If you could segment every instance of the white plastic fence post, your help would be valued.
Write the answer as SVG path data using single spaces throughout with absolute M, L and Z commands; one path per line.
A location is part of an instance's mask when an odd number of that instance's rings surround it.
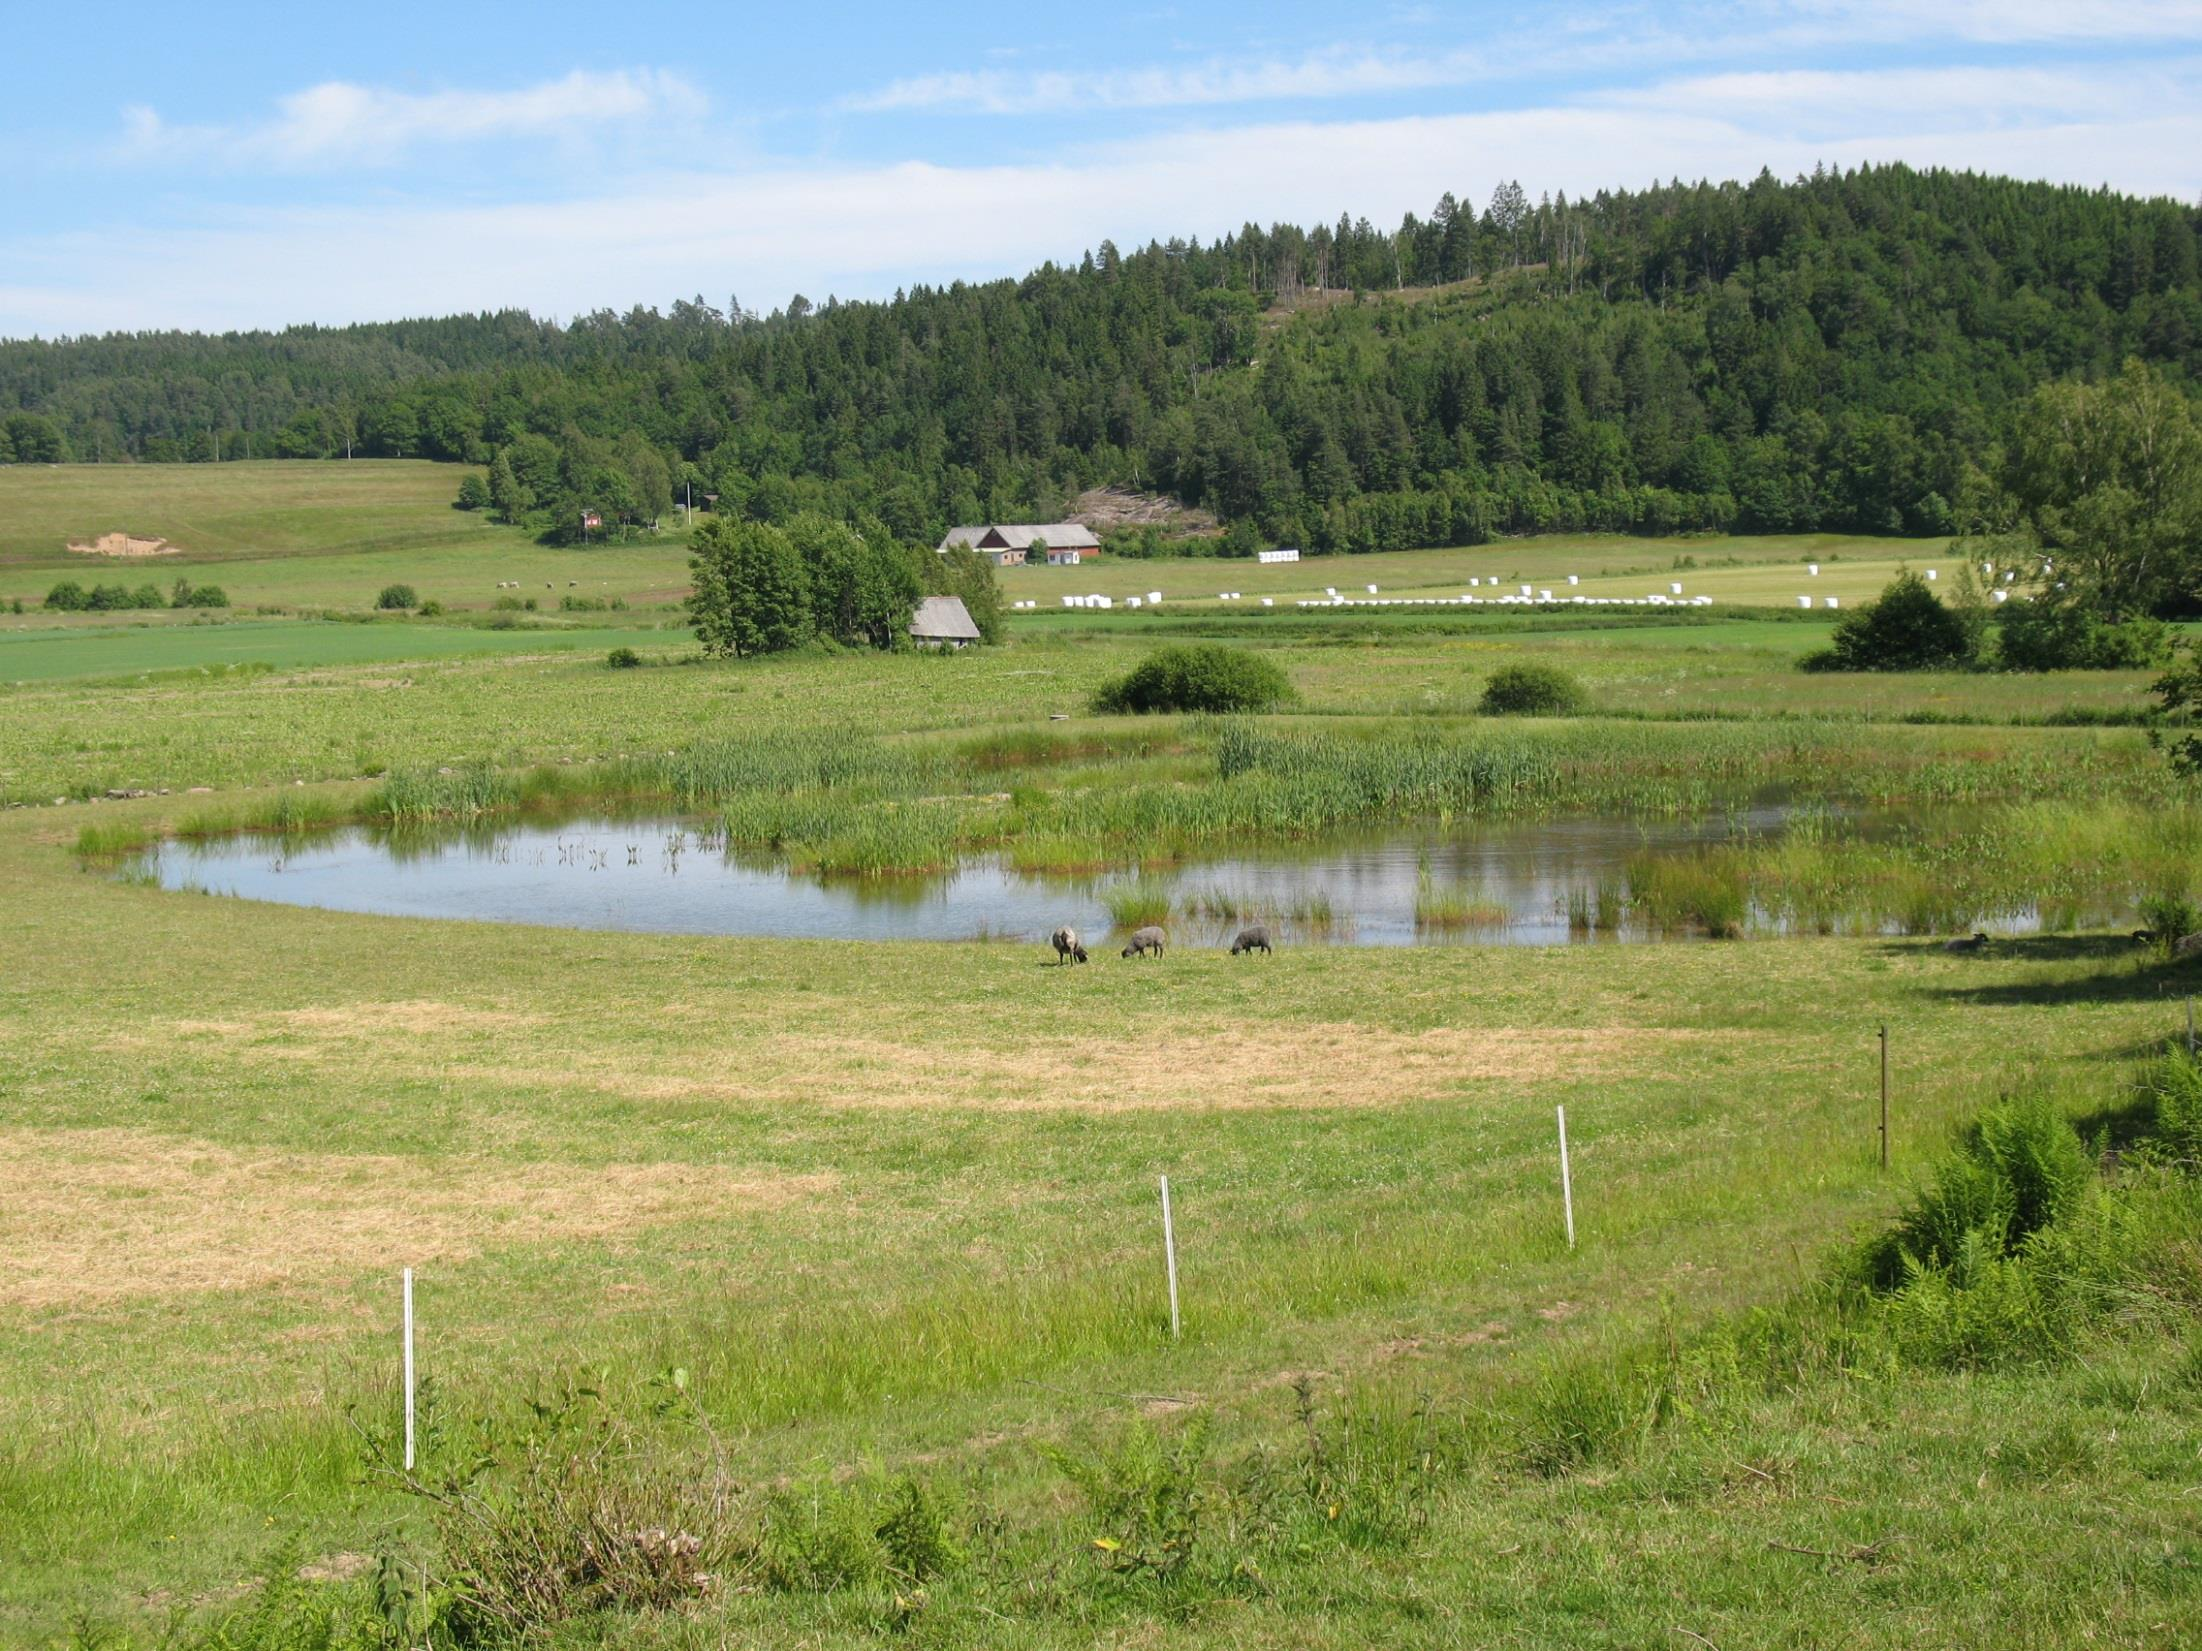
M 1562 1180 L 1563 1204 L 1567 1243 L 1571 1250 L 1575 1245 L 1575 1230 L 1572 1207 L 1571 1177 L 1564 1105 L 1557 1107 L 1559 1151 Z
M 1174 1242 L 1174 1229 L 1169 1180 L 1166 1174 L 1159 1177 L 1172 1339 L 1179 1339 L 1181 1330 L 1177 1265 Z
M 413 1271 L 409 1266 L 402 1271 L 403 1365 L 403 1464 L 405 1471 L 411 1472 L 415 1465 L 415 1369 Z

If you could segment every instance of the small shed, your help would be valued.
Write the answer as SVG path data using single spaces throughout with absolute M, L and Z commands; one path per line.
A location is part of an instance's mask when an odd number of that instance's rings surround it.
M 961 649 L 981 639 L 981 633 L 960 598 L 949 596 L 931 596 L 923 599 L 913 612 L 908 633 L 919 647 Z

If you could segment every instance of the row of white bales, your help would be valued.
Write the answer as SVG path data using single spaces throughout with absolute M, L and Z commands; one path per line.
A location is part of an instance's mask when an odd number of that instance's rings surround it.
M 1590 596 L 1525 583 L 1507 594 L 1480 595 L 1485 582 L 1480 576 L 1469 578 L 1470 590 L 1456 597 L 1380 597 L 1377 583 L 1366 584 L 1367 597 L 1342 595 L 1336 587 L 1326 587 L 1322 598 L 1295 599 L 1300 608 L 1354 606 L 1433 605 L 1546 605 L 1561 601 L 1586 605 L 1672 606 L 1710 606 L 1715 599 L 1706 593 L 1685 597 L 1682 582 L 1670 581 L 1667 593 L 1651 593 L 1641 598 Z M 1118 599 L 1098 593 L 1062 595 L 1059 600 L 1064 608 L 1114 608 Z M 1158 590 L 1121 599 L 1127 608 L 1161 605 L 1164 595 Z M 1034 610 L 1042 605 L 1036 598 L 1013 601 L 1013 610 Z M 1221 591 L 1216 599 L 1227 602 L 1244 600 L 1242 592 Z M 1815 605 L 1811 595 L 1798 595 L 1797 603 L 1804 610 Z M 1821 599 L 1827 609 L 1839 609 L 1840 599 L 1832 595 Z M 1265 596 L 1257 599 L 1262 607 L 1273 607 L 1276 599 Z M 1579 586 L 1580 575 L 1567 575 L 1567 587 Z M 1998 603 L 2008 597 L 2003 588 L 1991 592 Z M 1938 570 L 1929 569 L 1924 576 L 1931 581 L 1938 579 Z M 1493 577 L 1488 588 L 1496 594 L 1500 581 Z M 1808 573 L 1818 576 L 1819 564 L 1808 564 Z

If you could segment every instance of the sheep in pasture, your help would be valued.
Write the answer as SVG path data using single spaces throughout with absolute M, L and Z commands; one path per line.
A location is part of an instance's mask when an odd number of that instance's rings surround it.
M 2177 958 L 2190 959 L 2202 954 L 2202 930 L 2181 937 L 2174 943 L 2173 953 Z
M 1977 932 L 1970 937 L 1955 939 L 1945 942 L 1942 948 L 1946 953 L 1973 953 L 1984 949 L 1990 944 L 1990 938 L 1986 933 Z
M 1051 936 L 1051 943 L 1057 954 L 1059 966 L 1073 962 L 1082 964 L 1088 961 L 1088 955 L 1075 930 L 1067 926 L 1057 929 Z
M 1163 955 L 1166 938 L 1163 929 L 1153 926 L 1147 926 L 1134 931 L 1129 938 L 1129 942 L 1120 955 L 1126 959 L 1147 954 L 1158 958 Z
M 1232 956 L 1251 953 L 1258 950 L 1265 955 L 1273 955 L 1272 945 L 1269 933 L 1265 925 L 1256 924 L 1239 931 L 1229 950 Z

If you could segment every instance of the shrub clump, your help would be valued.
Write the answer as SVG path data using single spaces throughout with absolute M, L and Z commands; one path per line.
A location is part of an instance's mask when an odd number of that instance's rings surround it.
M 170 595 L 169 606 L 174 609 L 225 609 L 231 604 L 223 588 L 212 584 L 194 586 L 184 579 L 178 579 Z
M 2005 669 L 2014 671 L 2109 670 L 2146 668 L 2164 663 L 2170 657 L 2172 634 L 2167 625 L 2146 615 L 2118 620 L 2103 617 L 2073 600 L 2052 600 L 2054 593 L 2039 593 L 2032 599 L 2007 603 L 1998 613 L 1998 660 Z
M 1909 671 L 1966 668 L 1976 662 L 1980 642 L 1978 617 L 1947 607 L 1920 576 L 1908 570 L 1900 574 L 1873 603 L 1845 614 L 1835 625 L 1831 647 L 1805 656 L 1799 668 L 1824 671 Z
M 1579 680 L 1561 668 L 1542 664 L 1504 666 L 1488 678 L 1479 705 L 1485 715 L 1575 715 L 1587 709 L 1588 697 Z
M 170 604 L 152 584 L 141 585 L 134 590 L 119 584 L 99 584 L 88 590 L 73 580 L 64 580 L 52 587 L 45 600 L 45 607 L 52 611 L 78 611 L 99 612 L 164 608 Z
M 626 646 L 612 648 L 607 657 L 607 667 L 614 669 L 630 669 L 639 668 L 643 663 L 640 656 L 633 648 Z
M 383 611 L 403 611 L 413 609 L 419 605 L 416 591 L 409 584 L 395 583 L 383 588 L 376 600 L 376 609 Z
M 1296 696 L 1287 676 L 1274 662 L 1255 652 L 1213 644 L 1161 648 L 1122 678 L 1104 685 L 1094 699 L 1094 708 L 1101 713 L 1198 712 L 1256 712 L 1292 702 Z
M 1897 1226 L 1868 1249 L 1867 1273 L 1880 1287 L 1894 1287 L 1922 1269 L 1945 1269 L 1958 1265 L 1970 1252 L 2000 1258 L 2014 1253 L 2029 1236 L 2071 1212 L 2095 1181 L 2094 1161 L 2070 1123 L 2048 1099 L 2037 1096 L 2007 1102 L 1985 1113 Z

